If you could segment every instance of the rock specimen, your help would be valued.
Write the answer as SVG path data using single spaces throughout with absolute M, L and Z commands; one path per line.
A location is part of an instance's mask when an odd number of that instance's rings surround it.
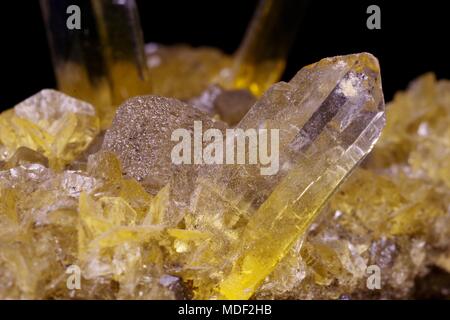
M 237 127 L 244 130 L 252 128 L 277 129 L 280 133 L 279 161 L 281 170 L 274 176 L 262 176 L 255 166 L 239 165 L 229 167 L 205 168 L 200 175 L 200 181 L 192 204 L 191 225 L 186 221 L 186 227 L 214 234 L 210 241 L 188 257 L 187 268 L 202 270 L 193 275 L 194 285 L 198 287 L 197 297 L 206 298 L 217 296 L 222 298 L 241 299 L 251 297 L 260 284 L 284 256 L 295 241 L 304 234 L 336 187 L 370 151 L 380 135 L 384 122 L 384 103 L 377 60 L 372 56 L 365 53 L 326 59 L 304 68 L 288 83 L 277 83 L 251 109 Z M 206 272 L 211 279 L 205 284 Z M 231 252 L 226 257 L 222 252 Z
M 44 91 L 0 115 L 0 298 L 55 299 L 59 298 L 94 299 L 270 298 L 311 299 L 405 298 L 435 294 L 448 298 L 446 277 L 450 271 L 450 191 L 447 166 L 450 136 L 450 86 L 448 81 L 437 81 L 431 74 L 417 80 L 407 92 L 399 93 L 387 109 L 387 128 L 371 154 L 346 182 L 338 186 L 373 147 L 384 125 L 384 107 L 377 60 L 368 53 L 326 59 L 304 68 L 288 83 L 278 83 L 265 93 L 237 125 L 235 129 L 279 129 L 279 172 L 265 176 L 260 174 L 261 164 L 243 164 L 188 166 L 174 167 L 170 157 L 171 130 L 181 128 L 192 129 L 195 120 L 201 120 L 205 128 L 227 129 L 224 124 L 178 100 L 153 96 L 132 98 L 120 108 L 100 150 L 99 121 L 91 105 L 53 91 Z M 369 266 L 380 268 L 381 289 L 370 289 L 367 284 Z M 68 278 L 79 272 L 79 290 Z
M 118 110 L 111 127 L 106 133 L 103 143 L 102 149 L 111 151 L 117 154 L 122 164 L 125 176 L 134 178 L 143 184 L 150 193 L 156 194 L 169 180 L 176 168 L 171 159 L 171 151 L 177 141 L 171 141 L 171 136 L 174 131 L 181 128 L 193 130 L 194 121 L 201 121 L 204 129 L 215 127 L 224 130 L 226 126 L 223 122 L 211 120 L 208 115 L 176 99 L 156 96 L 143 96 L 128 99 Z
M 307 237 L 301 239 L 265 282 L 257 294 L 257 298 L 323 299 L 392 298 L 414 298 L 417 282 L 426 275 L 424 281 L 433 282 L 434 268 L 450 272 L 450 189 L 446 183 L 448 175 L 445 170 L 448 161 L 443 161 L 450 150 L 448 130 L 450 122 L 450 82 L 446 80 L 436 81 L 434 75 L 428 74 L 413 82 L 408 91 L 398 93 L 387 107 L 387 123 L 380 139 L 365 165 L 365 169 L 358 169 L 331 199 L 319 220 L 314 223 Z M 369 265 L 380 267 L 381 288 L 372 290 L 367 286 Z M 442 282 L 438 296 L 449 298 L 448 283 Z
M 101 152 L 91 156 L 86 172 L 67 171 L 56 173 L 38 164 L 26 164 L 0 172 L 0 193 L 2 201 L 0 205 L 0 298 L 42 299 L 59 298 L 96 299 L 115 298 L 170 299 L 183 297 L 179 279 L 164 272 L 162 247 L 157 244 L 162 237 L 162 228 L 144 223 L 152 198 L 135 180 L 122 178 L 120 163 L 112 153 Z M 69 287 L 67 280 L 72 266 L 80 271 L 81 283 L 79 289 Z

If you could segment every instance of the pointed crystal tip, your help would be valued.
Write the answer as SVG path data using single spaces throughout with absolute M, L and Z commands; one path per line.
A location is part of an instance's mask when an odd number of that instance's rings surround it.
M 280 130 L 280 167 L 287 168 L 274 178 L 264 184 L 271 187 L 267 198 L 251 217 L 231 257 L 238 257 L 228 262 L 232 269 L 218 286 L 221 297 L 229 299 L 246 299 L 251 297 L 262 282 L 282 259 L 297 240 L 304 236 L 326 202 L 341 183 L 372 149 L 379 137 L 385 122 L 384 103 L 379 65 L 377 60 L 372 54 L 361 53 L 324 59 L 300 70 L 289 83 L 279 83 L 273 86 L 250 111 L 238 126 L 248 128 L 264 125 Z M 263 188 L 253 188 L 263 193 Z

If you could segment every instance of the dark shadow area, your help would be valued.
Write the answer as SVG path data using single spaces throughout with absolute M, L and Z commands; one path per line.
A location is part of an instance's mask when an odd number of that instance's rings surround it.
M 310 1 L 289 57 L 283 79 L 288 80 L 303 66 L 329 56 L 365 51 L 373 53 L 380 59 L 386 101 L 391 100 L 395 92 L 405 88 L 412 79 L 428 71 L 434 71 L 439 78 L 450 78 L 450 48 L 446 41 L 450 28 L 450 23 L 444 1 L 432 0 L 425 2 L 393 1 Z M 238 1 L 148 1 L 138 0 L 142 25 L 146 42 L 157 42 L 167 44 L 188 43 L 194 46 L 206 45 L 218 47 L 228 53 L 234 52 L 240 42 L 258 1 L 254 0 Z M 38 0 L 30 1 L 8 1 L 3 3 L 0 13 L 1 57 L 2 65 L 0 95 L 0 105 L 2 109 L 9 108 L 43 88 L 55 86 L 55 79 L 53 74 L 45 32 Z M 371 4 L 378 4 L 381 9 L 381 30 L 368 30 L 366 26 L 367 8 Z

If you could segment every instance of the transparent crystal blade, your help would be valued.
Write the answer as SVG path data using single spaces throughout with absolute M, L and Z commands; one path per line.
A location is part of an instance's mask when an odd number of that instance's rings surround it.
M 92 2 L 99 30 L 102 45 L 102 49 L 106 63 L 112 90 L 112 99 L 115 104 L 119 104 L 129 97 L 150 92 L 150 88 L 145 56 L 143 35 L 140 25 L 138 10 L 134 0 L 124 0 L 120 1 L 112 0 L 100 0 Z
M 305 0 L 261 0 L 259 5 L 243 40 L 236 54 L 235 59 L 231 68 L 227 84 L 233 87 L 249 89 L 254 95 L 259 96 L 267 90 L 274 82 L 278 81 L 285 67 L 287 54 L 294 39 L 301 19 L 304 13 L 307 1 Z
M 107 73 L 105 61 L 101 51 L 100 40 L 94 14 L 89 0 L 41 0 L 40 2 L 45 24 L 56 77 L 58 86 L 61 91 L 77 98 L 82 99 L 91 103 L 97 107 L 110 107 L 111 103 L 111 90 Z M 80 10 L 80 25 L 81 29 L 69 29 L 67 26 L 67 20 L 70 15 L 66 10 L 72 5 L 76 5 Z
M 325 59 L 304 68 L 288 83 L 279 83 L 273 86 L 252 108 L 237 127 L 242 129 L 259 128 L 279 130 L 279 170 L 276 174 L 264 176 L 260 173 L 261 165 L 236 165 L 206 169 L 203 173 L 192 203 L 195 225 L 206 231 L 221 234 L 212 248 L 221 256 L 212 258 L 209 254 L 204 261 L 190 261 L 197 266 L 213 265 L 222 270 L 224 277 L 219 277 L 219 297 L 237 299 L 249 298 L 294 242 L 304 235 L 310 224 L 336 188 L 352 170 L 370 151 L 380 135 L 384 122 L 384 104 L 378 62 L 372 55 L 364 53 Z M 211 297 L 217 294 L 215 290 L 201 294 Z M 230 216 L 234 216 L 235 224 L 229 225 Z M 225 250 L 231 250 L 226 256 L 220 254 Z

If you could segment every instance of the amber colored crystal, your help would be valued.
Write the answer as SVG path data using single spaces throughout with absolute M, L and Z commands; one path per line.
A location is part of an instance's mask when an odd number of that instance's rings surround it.
M 377 60 L 367 53 L 324 59 L 304 68 L 289 83 L 279 82 L 266 92 L 236 125 L 239 129 L 263 128 L 280 130 L 280 170 L 274 175 L 260 176 L 260 165 L 203 165 L 176 168 L 167 155 L 170 150 L 170 132 L 175 128 L 191 128 L 193 121 L 200 120 L 208 127 L 226 130 L 227 125 L 211 117 L 220 103 L 225 105 L 237 98 L 240 103 L 249 96 L 207 84 L 209 95 L 196 106 L 204 113 L 179 100 L 154 96 L 135 97 L 120 107 L 112 126 L 107 132 L 100 132 L 100 120 L 92 105 L 52 90 L 44 90 L 0 115 L 0 299 L 188 299 L 192 298 L 325 299 L 412 298 L 435 294 L 448 299 L 446 276 L 450 271 L 450 183 L 447 157 L 450 153 L 450 82 L 427 74 L 414 81 L 407 91 L 399 92 L 386 109 L 387 124 L 383 131 L 385 113 Z M 368 268 L 377 266 L 381 273 L 381 290 L 368 287 Z M 79 289 L 70 288 L 67 283 L 71 267 L 79 267 L 81 279 Z
M 42 90 L 42 91 L 20 103 L 10 110 L 3 112 L 0 116 L 0 147 L 2 159 L 7 159 L 22 146 L 41 153 L 48 158 L 51 167 L 55 169 L 61 169 L 77 157 L 90 143 L 99 132 L 99 121 L 93 106 L 87 103 L 53 90 Z
M 232 63 L 230 67 L 222 71 L 219 82 L 229 88 L 249 89 L 256 96 L 260 96 L 274 83 L 280 79 L 285 67 L 287 55 L 291 45 L 294 39 L 300 22 L 305 10 L 306 1 L 302 0 L 261 0 L 254 16 L 246 32 L 246 34 L 239 48 L 235 54 Z
M 439 281 L 439 273 L 433 270 L 439 268 L 443 274 L 450 271 L 450 216 L 449 212 L 450 198 L 445 159 L 450 150 L 448 130 L 450 122 L 450 82 L 446 80 L 437 81 L 433 74 L 426 74 L 413 82 L 407 91 L 397 93 L 393 101 L 387 105 L 387 124 L 378 143 L 362 169 L 358 169 L 331 199 L 318 220 L 313 225 L 307 236 L 299 241 L 289 254 L 266 280 L 255 298 L 333 299 L 384 298 L 396 299 L 413 298 L 417 292 L 417 283 Z M 370 290 L 367 286 L 367 267 L 376 264 L 380 269 L 382 287 L 378 290 Z M 448 298 L 448 286 L 442 282 L 437 295 Z M 421 284 L 419 291 L 425 290 Z

